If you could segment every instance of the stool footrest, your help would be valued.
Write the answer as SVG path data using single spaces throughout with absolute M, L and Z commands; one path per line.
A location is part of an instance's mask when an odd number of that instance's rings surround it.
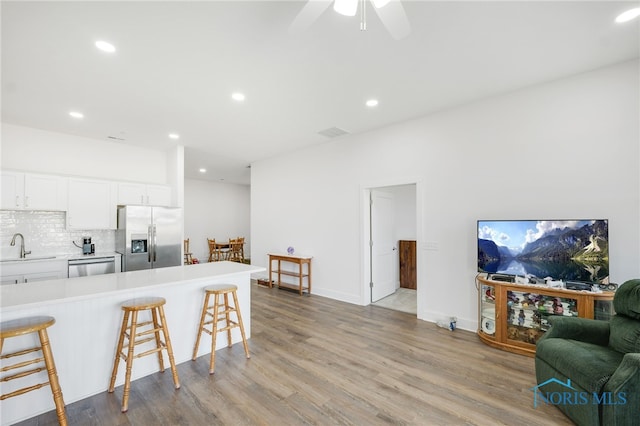
M 7 376 L 2 378 L 1 382 L 7 382 L 15 379 L 24 377 L 28 376 L 32 374 L 38 373 L 46 370 L 46 366 L 42 366 L 37 368 L 20 372 L 13 375 Z
M 1 356 L 0 359 L 5 359 L 17 356 L 21 356 L 30 353 L 38 351 L 42 350 L 41 349 L 40 347 L 33 347 L 35 348 L 27 349 L 11 353 L 7 353 L 7 354 Z
M 148 337 L 141 339 L 137 339 L 133 342 L 135 346 L 136 345 L 142 344 L 144 343 L 155 340 L 155 336 L 150 336 L 152 337 Z M 139 334 L 136 336 L 140 336 Z M 128 343 L 131 344 L 131 343 L 132 342 Z
M 32 360 L 25 361 L 11 365 L 4 367 L 0 370 L 2 372 L 10 371 L 10 370 L 24 367 L 30 365 L 39 363 L 44 362 L 44 357 L 40 357 Z M 1 380 L 5 382 L 5 379 Z
M 230 324 L 222 328 L 217 328 L 217 332 L 221 332 L 233 329 L 234 328 L 239 327 L 238 323 L 232 322 L 230 320 Z M 229 343 L 231 343 L 230 341 Z
M 135 355 L 134 354 L 134 358 L 139 358 L 155 353 L 159 352 L 166 349 L 166 347 L 163 343 L 162 346 L 158 348 L 154 348 L 146 351 L 142 353 Z
M 39 384 L 28 387 L 22 388 L 7 394 L 4 394 L 0 396 L 0 400 L 2 400 L 10 398 L 16 396 L 21 395 L 28 392 L 39 389 L 46 386 L 48 386 L 51 384 L 49 382 L 45 382 Z

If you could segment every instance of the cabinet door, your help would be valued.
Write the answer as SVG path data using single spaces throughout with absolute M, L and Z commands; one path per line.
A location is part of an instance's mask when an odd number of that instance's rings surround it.
M 23 209 L 24 181 L 24 173 L 3 171 L 1 174 L 1 182 L 0 205 L 1 209 Z
M 68 181 L 68 202 L 67 225 L 68 229 L 90 230 L 95 229 L 115 229 L 116 225 L 115 220 L 115 203 L 113 202 L 115 193 L 115 182 L 70 178 Z
M 50 271 L 48 272 L 44 272 L 29 274 L 24 275 L 24 283 L 35 282 L 39 281 L 52 280 L 63 278 L 67 278 L 59 271 Z
M 23 282 L 23 276 L 21 275 L 4 275 L 0 277 L 0 284 L 3 285 L 9 285 L 21 283 Z
M 147 185 L 147 204 L 157 206 L 171 206 L 171 189 L 169 186 L 159 185 Z
M 146 204 L 146 185 L 142 184 L 132 183 L 118 183 L 118 200 L 117 204 L 122 205 L 137 205 Z
M 32 210 L 65 210 L 66 200 L 66 194 L 65 179 L 58 176 L 34 174 L 26 173 L 24 183 L 24 208 Z

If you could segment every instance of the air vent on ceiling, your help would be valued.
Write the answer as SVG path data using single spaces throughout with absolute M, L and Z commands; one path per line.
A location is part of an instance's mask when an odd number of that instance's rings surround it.
M 322 135 L 329 138 L 334 138 L 350 133 L 347 131 L 336 127 L 332 127 L 318 132 L 318 134 Z
M 107 136 L 108 139 L 116 140 L 120 141 L 124 141 L 126 139 L 114 136 Z

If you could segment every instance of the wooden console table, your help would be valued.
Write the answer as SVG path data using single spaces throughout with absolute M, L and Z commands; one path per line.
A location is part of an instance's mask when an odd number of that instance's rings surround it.
M 275 282 L 280 287 L 298 290 L 301 296 L 306 289 L 308 294 L 311 294 L 311 256 L 300 256 L 284 254 L 275 254 L 269 253 L 269 287 L 271 288 Z M 293 271 L 283 270 L 281 266 L 282 262 L 289 262 L 297 265 L 297 271 Z M 287 276 L 298 277 L 297 284 L 284 282 L 282 280 L 282 275 Z M 277 261 L 277 269 L 272 268 L 273 261 Z M 277 274 L 277 280 L 274 281 L 273 274 Z M 305 287 L 304 283 L 305 277 L 307 281 L 307 285 Z M 305 273 L 304 269 L 304 265 L 307 265 Z
M 529 285 L 495 281 L 480 277 L 476 277 L 479 300 L 479 318 L 478 337 L 486 344 L 500 349 L 524 355 L 534 356 L 537 341 L 550 326 L 549 317 L 559 315 L 604 320 L 609 320 L 614 313 L 612 300 L 615 293 L 610 291 L 600 293 L 572 290 L 535 285 Z

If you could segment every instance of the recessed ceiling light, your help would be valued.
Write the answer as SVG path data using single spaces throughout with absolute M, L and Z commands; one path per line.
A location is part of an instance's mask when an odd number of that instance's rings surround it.
M 245 95 L 242 93 L 237 92 L 232 94 L 232 99 L 236 100 L 237 101 L 244 101 L 245 99 Z
M 359 1 L 355 0 L 336 0 L 334 3 L 334 10 L 338 13 L 345 16 L 355 16 L 357 9 Z
M 381 8 L 388 4 L 390 0 L 373 0 L 374 6 L 377 8 Z
M 172 133 L 167 136 L 170 138 L 176 140 L 180 138 L 180 136 L 178 134 Z
M 105 41 L 100 40 L 95 42 L 95 46 L 99 49 L 103 51 L 108 53 L 112 53 L 116 50 L 114 45 L 110 43 Z
M 371 99 L 366 101 L 366 106 L 369 107 L 374 107 L 378 105 L 378 100 L 374 99 Z
M 84 117 L 85 116 L 81 113 L 76 111 L 72 111 L 68 113 L 70 114 L 69 115 L 74 118 L 80 119 Z
M 201 173 L 206 173 L 207 169 L 206 171 L 206 168 L 200 168 L 199 171 Z
M 619 15 L 615 20 L 618 23 L 622 23 L 627 22 L 636 18 L 640 15 L 640 8 L 633 8 Z

